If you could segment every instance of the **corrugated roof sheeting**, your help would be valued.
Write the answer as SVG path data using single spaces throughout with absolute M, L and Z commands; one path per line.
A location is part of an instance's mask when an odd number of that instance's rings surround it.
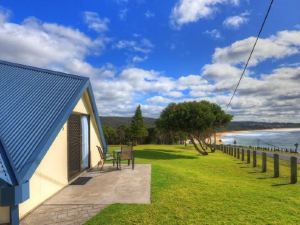
M 0 148 L 0 180 L 2 180 L 8 183 L 11 183 L 10 178 L 8 175 L 8 172 L 5 165 L 4 166 L 4 162 L 2 158 L 1 151 L 4 151 L 4 149 L 2 149 L 1 145 Z
M 7 63 L 0 61 L 0 136 L 5 143 L 5 147 L 15 170 L 17 174 L 20 174 L 26 165 L 31 164 L 29 158 L 36 152 L 42 138 L 48 133 L 52 126 L 59 118 L 61 114 L 70 101 L 72 101 L 73 97 L 84 84 L 88 82 L 87 78 L 76 76 L 63 74 L 40 69 Z

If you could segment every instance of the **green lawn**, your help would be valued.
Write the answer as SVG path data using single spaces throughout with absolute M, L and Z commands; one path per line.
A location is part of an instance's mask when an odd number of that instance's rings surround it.
M 282 163 L 281 167 L 282 177 L 278 178 L 272 178 L 272 171 L 262 174 L 259 167 L 255 169 L 249 165 L 221 152 L 213 153 L 206 156 L 200 156 L 189 146 L 187 150 L 182 146 L 152 145 L 136 146 L 136 163 L 152 163 L 152 193 L 150 205 L 118 204 L 111 205 L 85 224 L 118 224 L 127 225 L 143 224 L 148 225 L 155 224 L 244 224 L 300 224 L 300 184 L 289 185 L 289 169 L 287 163 Z M 268 165 L 271 170 L 272 165 L 270 160 Z

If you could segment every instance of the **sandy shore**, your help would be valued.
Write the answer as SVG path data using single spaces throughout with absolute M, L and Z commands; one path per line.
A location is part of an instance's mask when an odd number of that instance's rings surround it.
M 232 131 L 229 131 L 219 132 L 216 134 L 217 144 L 223 144 L 222 141 L 222 137 L 225 135 L 231 134 L 246 133 L 258 131 L 300 131 L 300 128 L 275 128 L 273 129 L 265 129 L 249 130 Z

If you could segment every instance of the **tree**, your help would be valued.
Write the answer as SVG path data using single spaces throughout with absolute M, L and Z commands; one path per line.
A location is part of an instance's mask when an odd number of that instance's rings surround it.
M 125 144 L 126 140 L 126 126 L 124 125 L 122 125 L 118 127 L 116 131 L 119 138 L 119 144 Z
M 232 116 L 224 112 L 221 107 L 215 104 L 211 103 L 207 101 L 202 101 L 198 102 L 194 101 L 193 102 L 173 103 L 169 104 L 162 112 L 158 121 L 157 122 L 157 126 L 161 129 L 175 133 L 182 132 L 186 134 L 189 137 L 195 148 L 200 154 L 207 155 L 207 151 L 208 147 L 211 147 L 211 136 L 215 133 L 216 129 L 221 127 L 230 122 L 232 118 Z
M 107 140 L 108 144 L 117 144 L 117 133 L 115 129 L 106 125 L 103 126 L 104 130 L 105 139 Z
M 144 125 L 144 122 L 141 109 L 141 108 L 140 104 L 136 109 L 135 114 L 132 118 L 131 123 L 130 129 L 131 131 L 131 135 L 133 143 L 134 144 L 136 145 L 142 138 L 147 136 L 148 134 L 148 132 Z

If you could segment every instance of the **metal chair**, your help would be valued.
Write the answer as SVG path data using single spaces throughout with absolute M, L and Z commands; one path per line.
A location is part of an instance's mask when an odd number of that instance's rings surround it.
M 121 152 L 119 154 L 118 160 L 119 160 L 118 164 L 120 169 L 121 169 L 121 160 L 128 160 L 128 165 L 129 167 L 131 161 L 132 166 L 132 170 L 134 170 L 134 162 L 135 164 L 134 153 L 133 146 L 129 145 L 131 146 L 121 146 Z
M 115 162 L 117 162 L 118 163 L 116 158 L 115 156 L 111 156 L 108 154 L 105 155 L 103 152 L 101 147 L 97 146 L 98 151 L 100 155 L 100 159 L 101 158 L 99 162 L 98 161 L 98 166 L 99 168 L 101 163 L 102 164 L 100 170 L 102 170 L 104 165 L 106 161 L 111 161 L 113 162 L 113 166 L 115 166 Z

